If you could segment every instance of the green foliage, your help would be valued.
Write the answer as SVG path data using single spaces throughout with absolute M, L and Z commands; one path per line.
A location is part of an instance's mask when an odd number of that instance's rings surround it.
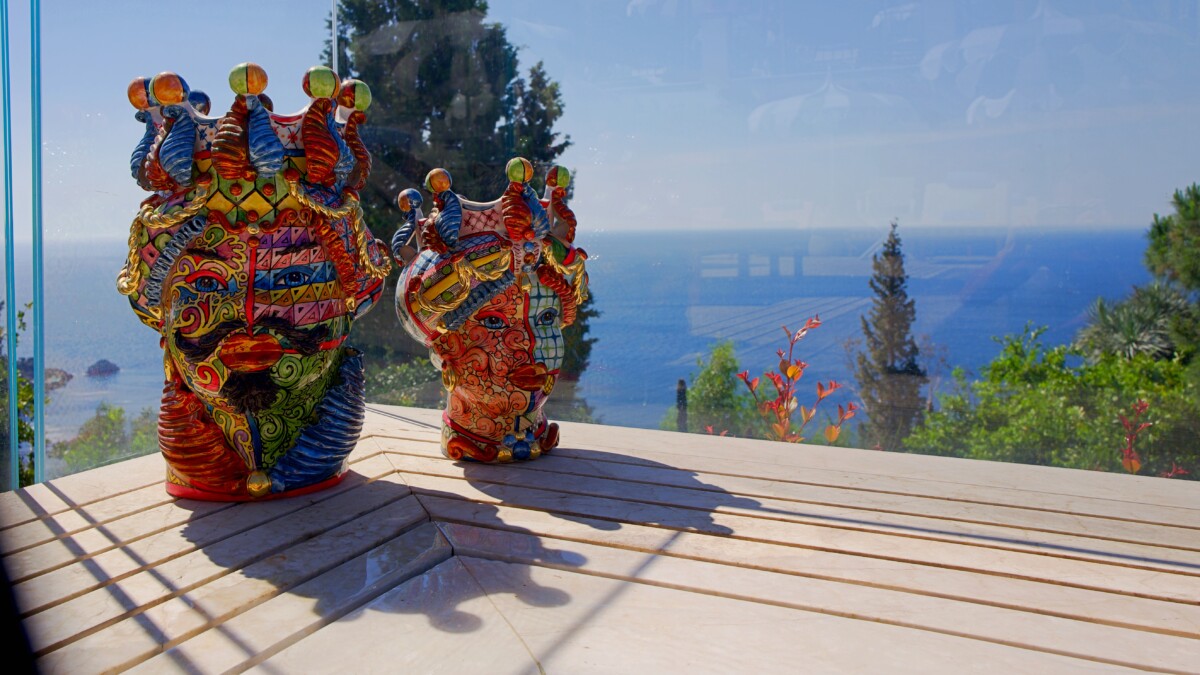
M 1076 336 L 1076 345 L 1093 359 L 1109 354 L 1130 358 L 1137 354 L 1142 354 L 1155 358 L 1174 358 L 1187 340 L 1188 324 L 1194 325 L 1198 319 L 1196 306 L 1178 289 L 1159 280 L 1149 285 L 1135 288 L 1131 296 L 1113 304 L 1106 303 L 1103 298 L 1098 298 L 1089 310 L 1089 322 Z
M 558 380 L 552 393 L 545 405 L 545 414 L 552 420 L 596 423 L 600 421 L 591 407 L 579 392 L 579 379 L 588 367 L 592 348 L 597 339 L 589 336 L 591 320 L 600 316 L 600 312 L 595 307 L 593 294 L 577 308 L 576 320 L 563 330 L 564 347 L 565 353 Z
M 560 381 L 564 380 L 573 382 L 577 382 L 589 365 L 592 348 L 598 338 L 589 337 L 591 320 L 600 316 L 599 310 L 595 309 L 594 295 L 589 295 L 588 299 L 583 302 L 577 309 L 576 320 L 563 330 L 564 348 L 565 352 L 563 364 L 560 369 Z
M 53 444 L 50 452 L 64 461 L 68 471 L 73 473 L 110 463 L 117 460 L 158 452 L 157 416 L 154 410 L 146 407 L 130 424 L 126 423 L 124 409 L 102 402 L 98 407 L 95 415 L 84 423 L 75 438 Z
M 697 360 L 698 373 L 693 376 L 688 392 L 688 420 L 689 430 L 702 431 L 710 426 L 715 434 L 726 431 L 731 435 L 749 436 L 757 420 L 754 413 L 753 404 L 738 376 L 739 368 L 732 341 L 723 341 L 714 345 L 706 361 L 702 358 Z M 671 409 L 661 425 L 663 429 L 673 430 L 675 426 L 675 410 Z
M 956 392 L 940 397 L 940 410 L 928 415 L 904 442 L 905 448 L 914 452 L 1075 468 L 1120 471 L 1125 434 L 1120 418 L 1140 400 L 1149 404 L 1145 419 L 1153 423 L 1138 439 L 1138 450 L 1143 460 L 1143 473 L 1160 475 L 1178 464 L 1194 479 L 1200 471 L 1200 405 L 1196 393 L 1186 382 L 1183 364 L 1138 353 L 1127 359 L 1108 353 L 1086 362 L 1078 351 L 1066 346 L 1044 347 L 1039 338 L 1044 330 L 1027 327 L 1023 334 L 1004 337 L 1000 354 L 984 367 L 980 381 L 970 383 L 961 369 L 955 371 Z
M 32 379 L 18 371 L 17 382 L 17 436 L 19 445 L 32 444 L 35 439 L 35 431 L 32 422 L 34 415 L 34 389 Z M 8 391 L 8 356 L 5 351 L 7 334 L 3 327 L 0 327 L 0 417 L 3 433 L 0 437 L 0 457 L 11 457 L 14 450 L 9 447 L 10 440 L 9 431 L 10 426 Z M 18 475 L 18 487 L 25 487 L 33 484 L 34 480 L 33 456 L 19 458 Z M 18 311 L 16 328 L 18 337 L 26 329 L 25 312 L 31 305 L 27 304 L 24 309 Z M 4 302 L 0 301 L 0 312 L 4 307 Z
M 442 404 L 442 395 L 443 391 L 440 374 L 428 359 L 419 357 L 400 362 L 383 365 L 368 364 L 366 375 L 366 400 L 372 403 L 430 408 L 439 408 Z
M 563 113 L 563 105 L 559 85 L 550 79 L 545 70 L 543 62 L 539 61 L 530 69 L 528 82 L 518 77 L 510 86 L 506 103 L 511 113 L 501 128 L 505 139 L 515 154 L 526 158 L 535 163 L 550 163 L 572 144 L 568 135 L 559 140 L 561 134 L 553 131 L 553 124 Z
M 1155 214 L 1148 235 L 1149 243 L 1145 256 L 1146 266 L 1156 275 L 1177 283 L 1189 291 L 1200 291 L 1200 185 L 1193 184 L 1182 190 L 1175 190 L 1172 203 L 1176 213 L 1163 217 Z
M 860 440 L 869 447 L 878 447 L 885 450 L 897 450 L 914 425 L 919 422 L 924 406 L 921 389 L 927 381 L 926 371 L 918 364 L 919 349 L 912 335 L 912 325 L 915 320 L 915 302 L 907 296 L 907 279 L 901 241 L 897 232 L 898 224 L 893 220 L 889 235 L 882 249 L 873 259 L 873 276 L 869 283 L 875 295 L 869 315 L 861 319 L 864 350 L 856 355 L 855 377 L 867 418 L 859 428 Z
M 486 21 L 487 3 L 476 0 L 341 0 L 339 4 L 339 75 L 359 77 L 371 87 L 372 101 L 361 135 L 373 158 L 372 176 L 362 195 L 365 220 L 375 236 L 388 243 L 400 220 L 393 201 L 401 189 L 422 186 L 427 172 L 441 166 L 452 174 L 454 191 L 483 202 L 498 197 L 507 185 L 504 168 L 510 158 L 519 154 L 534 162 L 538 180 L 571 142 L 552 129 L 564 110 L 560 91 L 540 63 L 531 68 L 528 79 L 521 78 L 516 47 L 509 42 L 503 25 Z M 369 362 L 421 357 L 426 351 L 396 327 L 394 312 L 379 307 L 356 322 L 353 341 Z M 394 279 L 388 279 L 383 297 L 386 306 L 394 296 Z
M 552 393 L 545 403 L 544 412 L 548 419 L 552 421 L 568 421 L 590 423 L 596 423 L 600 421 L 591 407 L 583 397 L 579 394 L 577 381 L 559 379 Z

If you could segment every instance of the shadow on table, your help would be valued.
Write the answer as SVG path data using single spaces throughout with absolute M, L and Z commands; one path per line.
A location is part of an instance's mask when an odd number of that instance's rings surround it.
M 558 518 L 583 524 L 597 530 L 616 531 L 625 523 L 655 526 L 672 530 L 718 535 L 734 534 L 731 528 L 718 522 L 715 514 L 722 508 L 761 510 L 760 502 L 732 494 L 722 488 L 699 480 L 696 472 L 641 458 L 631 459 L 628 455 L 594 450 L 570 450 L 570 455 L 555 453 L 546 455 L 527 467 L 520 465 L 486 465 L 470 463 L 463 465 L 465 478 L 473 487 L 506 504 L 540 509 Z M 529 476 L 511 478 L 514 471 L 522 471 Z
M 313 599 L 313 613 L 328 622 L 364 606 L 366 611 L 425 614 L 431 627 L 454 633 L 472 632 L 483 626 L 481 617 L 459 609 L 459 605 L 485 594 L 456 559 L 437 525 L 427 515 L 408 525 L 417 504 L 401 505 L 413 493 L 399 481 L 368 480 L 352 471 L 338 488 L 281 501 L 236 504 L 227 508 L 220 524 L 204 516 L 188 522 L 182 535 L 199 546 L 201 552 L 228 573 L 272 582 L 278 591 Z M 526 570 L 524 576 L 515 578 L 510 588 L 503 588 L 531 606 L 555 606 L 567 603 L 571 597 L 564 591 L 535 584 Z M 472 518 L 482 529 L 502 527 L 495 507 L 476 503 Z M 578 554 L 536 546 L 526 553 L 535 559 L 548 558 L 585 562 Z M 203 585 L 187 593 L 202 607 L 205 589 Z M 238 514 L 244 515 L 249 526 L 238 529 Z M 213 530 L 228 530 L 215 538 Z M 248 658 L 255 652 L 247 646 Z M 462 499 L 448 493 L 442 496 Z M 530 534 L 517 528 L 517 534 Z
M 479 631 L 485 625 L 478 599 L 504 593 L 533 608 L 568 605 L 572 596 L 530 573 L 535 568 L 575 569 L 588 563 L 582 547 L 525 523 L 507 523 L 498 504 L 536 511 L 601 532 L 613 532 L 630 523 L 662 529 L 662 537 L 653 544 L 664 553 L 684 531 L 726 536 L 733 531 L 714 517 L 719 508 L 756 508 L 759 503 L 698 480 L 695 473 L 664 464 L 611 453 L 572 451 L 573 456 L 550 455 L 530 464 L 501 465 L 460 464 L 464 482 L 490 499 L 469 498 L 473 493 L 417 488 L 415 499 L 440 516 L 436 524 L 426 516 L 409 525 L 415 505 L 402 506 L 411 493 L 401 480 L 368 480 L 352 472 L 340 486 L 326 491 L 282 501 L 239 504 L 192 519 L 182 534 L 228 574 L 269 581 L 278 592 L 312 599 L 313 622 L 330 622 L 356 611 L 422 615 L 431 627 L 454 634 Z M 509 564 L 497 575 L 458 556 Z M 197 608 L 205 607 L 205 584 L 189 592 Z M 659 553 L 649 553 L 639 565 L 649 565 Z M 627 571 L 631 580 L 639 577 L 641 567 Z M 246 611 L 253 611 L 254 598 L 245 598 Z M 246 644 L 247 658 L 253 658 L 256 650 Z M 434 499 L 452 508 L 434 509 Z M 459 471 L 447 462 L 448 477 Z M 442 535 L 446 534 L 456 547 L 453 552 Z M 281 628 L 281 641 L 290 634 Z

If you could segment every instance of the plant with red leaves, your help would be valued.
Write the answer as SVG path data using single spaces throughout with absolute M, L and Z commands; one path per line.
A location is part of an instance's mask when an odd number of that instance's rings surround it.
M 819 327 L 821 323 L 817 315 L 806 321 L 801 329 L 793 333 L 785 324 L 782 328 L 788 338 L 788 348 L 786 354 L 782 348 L 776 352 L 780 359 L 778 371 L 768 371 L 763 375 L 775 389 L 775 397 L 768 397 L 765 392 L 760 396 L 760 377 L 750 378 L 747 370 L 737 374 L 752 395 L 757 409 L 765 424 L 767 439 L 795 443 L 804 442 L 802 431 L 816 415 L 817 405 L 842 386 L 832 379 L 827 383 L 817 382 L 817 397 L 811 408 L 798 404 L 797 396 L 798 384 L 808 364 L 794 357 L 795 346 L 813 329 Z M 858 407 L 851 401 L 844 406 L 839 403 L 837 422 L 826 426 L 824 436 L 827 442 L 834 443 L 840 435 L 842 425 L 856 414 Z M 793 421 L 793 414 L 799 410 L 799 423 Z
M 1118 415 L 1125 432 L 1125 445 L 1122 449 L 1122 464 L 1126 471 L 1135 474 L 1139 472 L 1142 465 L 1140 457 L 1135 449 L 1136 437 L 1146 429 L 1153 425 L 1153 422 L 1145 421 L 1140 421 L 1142 417 L 1149 410 L 1149 404 L 1143 400 L 1138 400 L 1131 406 L 1132 414 L 1132 420 L 1123 414 Z M 1177 468 L 1173 466 L 1172 473 Z
M 1182 476 L 1189 475 L 1188 471 L 1179 466 L 1174 462 L 1172 462 L 1172 466 L 1170 470 L 1164 471 L 1160 473 L 1160 477 L 1169 478 L 1174 478 Z

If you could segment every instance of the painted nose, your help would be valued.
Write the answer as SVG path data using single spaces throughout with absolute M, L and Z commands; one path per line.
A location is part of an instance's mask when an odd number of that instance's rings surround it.
M 230 336 L 222 343 L 218 356 L 221 362 L 231 370 L 239 372 L 256 372 L 272 367 L 281 357 L 284 351 L 277 339 L 269 334 L 249 335 L 242 332 Z
M 517 387 L 523 390 L 530 391 L 535 391 L 540 389 L 545 385 L 547 378 L 547 371 L 545 365 L 541 363 L 525 364 L 513 371 L 510 375 L 510 381 Z

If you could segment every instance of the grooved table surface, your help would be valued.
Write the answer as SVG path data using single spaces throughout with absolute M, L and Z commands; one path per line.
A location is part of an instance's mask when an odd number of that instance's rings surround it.
M 46 672 L 402 672 L 410 673 L 1055 672 L 1142 670 L 1200 673 L 1200 483 L 1195 482 L 567 423 L 562 425 L 562 447 L 535 462 L 494 466 L 450 462 L 439 455 L 437 411 L 372 406 L 347 479 L 331 490 L 287 500 L 234 505 L 171 499 L 162 488 L 163 462 L 158 456 L 139 458 L 0 496 L 0 547 L 40 668 Z

